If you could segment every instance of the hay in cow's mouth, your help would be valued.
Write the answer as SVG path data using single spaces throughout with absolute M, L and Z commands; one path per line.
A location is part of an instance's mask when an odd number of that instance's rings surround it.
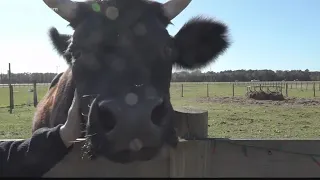
M 160 152 L 161 148 L 153 147 L 144 147 L 142 148 L 138 151 L 129 150 L 125 150 L 113 153 L 107 152 L 109 151 L 103 151 L 107 149 L 105 149 L 100 146 L 99 147 L 101 148 L 94 148 L 94 147 L 91 142 L 90 138 L 87 138 L 85 143 L 83 147 L 82 148 L 82 159 L 86 158 L 90 160 L 94 160 L 98 157 L 100 156 L 104 157 L 113 162 L 118 163 L 125 164 L 130 163 L 136 161 L 148 161 L 152 159 L 157 156 L 158 153 Z

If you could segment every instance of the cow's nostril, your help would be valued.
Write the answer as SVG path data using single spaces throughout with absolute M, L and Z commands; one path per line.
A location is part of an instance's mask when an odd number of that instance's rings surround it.
M 108 107 L 108 102 L 104 101 L 100 103 L 99 104 L 99 119 L 102 126 L 107 132 L 109 132 L 115 128 L 116 124 L 116 119 L 114 115 L 112 110 L 109 108 Z
M 158 104 L 153 110 L 151 115 L 151 119 L 152 121 L 155 125 L 160 126 L 162 122 L 162 120 L 166 114 L 167 113 L 165 105 L 165 102 L 164 101 L 160 101 L 162 102 Z
M 103 128 L 107 130 L 107 132 L 108 132 L 114 129 L 115 125 L 116 125 L 116 121 L 114 116 L 112 112 L 109 110 L 100 110 L 99 113 L 99 118 L 101 122 L 100 122 Z

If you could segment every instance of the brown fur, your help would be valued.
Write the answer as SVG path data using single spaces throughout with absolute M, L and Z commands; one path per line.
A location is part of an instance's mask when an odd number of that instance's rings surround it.
M 75 87 L 72 78 L 72 73 L 69 67 L 63 74 L 60 78 L 58 83 L 54 86 L 48 90 L 46 94 L 37 106 L 33 122 L 32 133 L 38 129 L 44 127 L 53 127 L 59 124 L 63 124 L 67 121 L 68 110 L 71 105 L 73 98 Z

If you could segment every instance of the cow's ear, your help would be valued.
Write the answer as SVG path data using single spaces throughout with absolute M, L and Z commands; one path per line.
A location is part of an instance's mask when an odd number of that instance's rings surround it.
M 199 17 L 195 17 L 188 21 L 179 31 L 174 37 L 175 45 L 178 51 L 178 57 L 174 64 L 183 68 L 190 69 L 200 68 L 204 66 L 213 61 L 229 47 L 230 43 L 228 37 L 228 29 L 226 25 L 220 22 L 210 19 Z
M 70 55 L 65 53 L 69 45 L 70 41 L 71 35 L 64 34 L 60 34 L 56 28 L 52 27 L 51 27 L 49 31 L 49 37 L 53 46 L 53 47 L 57 52 L 59 55 L 63 56 L 63 57 L 70 66 L 71 63 L 71 57 Z

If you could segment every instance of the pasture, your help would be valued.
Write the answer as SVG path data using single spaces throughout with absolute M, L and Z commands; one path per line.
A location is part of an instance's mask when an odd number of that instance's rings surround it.
M 314 83 L 312 82 L 288 82 L 288 96 L 285 101 L 258 101 L 245 98 L 246 86 L 252 85 L 252 83 L 236 83 L 233 90 L 233 83 L 187 83 L 172 83 L 170 91 L 172 102 L 174 107 L 180 106 L 204 109 L 209 111 L 209 136 L 219 138 L 262 139 L 278 139 L 282 138 L 297 139 L 306 139 L 317 138 L 320 133 L 320 123 L 319 119 L 320 113 L 320 90 L 319 82 Z M 32 104 L 33 98 L 33 93 L 28 91 L 32 86 L 24 86 L 14 85 L 14 100 L 15 108 L 12 114 L 8 113 L 9 99 L 9 91 L 8 87 L 0 87 L 0 139 L 28 138 L 31 134 L 31 125 L 34 109 Z M 37 85 L 38 100 L 41 100 L 48 88 L 48 85 Z M 268 82 L 258 82 L 264 84 L 273 84 Z M 286 87 L 283 83 L 281 87 Z M 314 98 L 314 91 L 316 96 Z

